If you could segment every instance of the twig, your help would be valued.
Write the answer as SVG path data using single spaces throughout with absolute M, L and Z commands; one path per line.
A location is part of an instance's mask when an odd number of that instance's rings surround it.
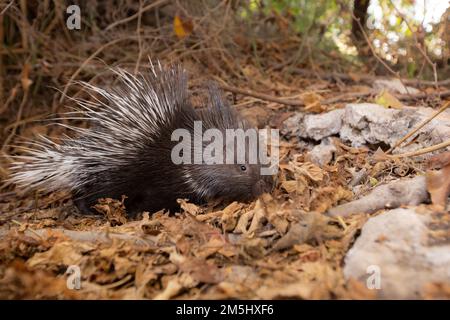
M 438 97 L 439 98 L 444 98 L 450 96 L 450 90 L 440 92 L 432 93 L 403 94 L 393 94 L 398 100 L 407 101 L 419 99 L 432 98 Z M 331 98 L 321 101 L 323 105 L 351 100 L 357 98 L 363 98 L 368 96 L 373 95 L 379 92 L 374 90 L 373 91 L 358 93 L 360 92 L 350 93 L 346 93 L 336 97 Z
M 275 97 L 260 93 L 249 91 L 242 89 L 234 87 L 222 83 L 218 85 L 223 89 L 223 90 L 252 97 L 267 101 L 283 104 L 287 105 L 298 106 L 305 106 L 303 102 L 301 101 L 289 100 Z
M 121 20 L 115 22 L 106 27 L 104 30 L 107 31 L 117 26 L 118 25 L 128 22 L 137 18 L 145 12 L 153 8 L 167 3 L 169 1 L 167 0 L 160 0 L 143 7 L 140 11 L 133 15 Z
M 402 94 L 394 95 L 400 100 L 411 100 L 429 98 L 445 98 L 449 96 L 450 96 L 450 90 L 444 90 L 446 91 L 431 93 L 427 93 L 407 94 Z
M 385 153 L 390 153 L 396 148 L 413 135 L 428 123 L 436 117 L 450 106 L 450 101 L 447 101 L 443 106 L 430 117 L 424 121 L 417 127 L 413 130 L 411 131 L 398 141 Z
M 63 102 L 66 96 L 69 87 L 73 81 L 78 75 L 85 66 L 96 56 L 106 48 L 115 44 L 121 41 L 128 40 L 131 38 L 120 38 L 111 41 L 103 45 L 99 48 L 85 60 L 84 61 L 80 66 L 72 75 L 63 90 L 59 103 Z
M 17 126 L 22 125 L 27 123 L 36 121 L 41 120 L 47 116 L 51 115 L 48 113 L 41 113 L 36 115 L 35 115 L 28 118 L 22 119 L 19 121 L 15 121 L 17 122 L 7 125 L 3 130 L 3 132 L 7 132 L 8 131 L 15 126 Z
M 136 75 L 139 69 L 139 66 L 142 55 L 142 48 L 141 29 L 142 9 L 142 0 L 140 0 L 139 3 L 140 3 L 139 7 L 137 28 L 138 46 L 139 50 L 135 68 L 134 70 L 134 74 Z
M 118 233 L 98 231 L 83 231 L 69 230 L 62 228 L 52 228 L 34 229 L 28 228 L 24 231 L 27 236 L 32 233 L 44 239 L 50 236 L 58 233 L 69 238 L 73 241 L 96 243 L 96 242 L 103 243 L 110 243 L 115 239 L 128 242 L 140 247 L 151 247 L 155 246 L 155 242 L 150 237 L 129 234 L 125 233 Z M 4 237 L 8 235 L 9 231 L 0 229 L 0 240 L 3 240 Z M 13 220 L 11 221 L 21 226 L 22 224 L 17 221 Z
M 42 237 L 39 233 L 32 229 L 27 227 L 25 230 L 26 231 L 28 230 L 29 231 L 35 235 L 39 238 L 42 239 Z M 23 227 L 23 224 L 20 222 L 16 220 L 13 219 L 10 221 L 18 225 L 19 227 Z
M 375 50 L 372 45 L 370 40 L 364 29 L 364 28 L 358 18 L 354 16 L 353 12 L 352 15 L 352 16 L 355 21 L 357 21 L 357 22 L 366 41 L 375 58 L 391 73 L 395 76 L 398 77 L 398 75 L 383 59 L 378 56 Z
M 389 155 L 389 157 L 394 158 L 400 158 L 417 156 L 436 151 L 444 148 L 450 146 L 450 140 L 448 140 L 448 141 L 428 147 L 424 148 L 411 152 L 400 154 L 393 155 Z
M 406 86 L 403 82 L 398 73 L 393 70 L 383 59 L 378 56 L 368 36 L 360 22 L 359 19 L 354 16 L 353 11 L 352 13 L 352 17 L 356 20 L 367 43 L 374 57 L 391 73 L 401 82 L 407 92 L 408 92 L 408 90 Z
M 10 1 L 10 3 L 0 12 L 0 16 L 2 16 L 7 10 L 14 2 L 14 0 Z
M 103 45 L 99 48 L 90 56 L 85 60 L 83 62 L 79 67 L 72 75 L 63 90 L 62 95 L 59 101 L 59 104 L 63 102 L 67 94 L 68 89 L 71 84 L 81 71 L 81 70 L 85 68 L 87 64 L 101 52 L 106 48 L 117 43 L 121 41 L 130 40 L 135 40 L 133 41 L 139 40 L 138 37 L 123 37 L 125 38 L 121 38 L 113 40 Z
M 287 99 L 275 97 L 261 93 L 246 90 L 220 83 L 219 87 L 226 91 L 253 97 L 259 99 L 272 102 L 283 104 L 285 105 L 300 106 L 304 107 L 305 106 L 304 102 L 296 100 Z M 320 103 L 323 105 L 346 101 L 355 99 L 360 98 L 364 98 L 378 93 L 378 90 L 372 90 L 368 92 L 352 92 L 343 94 L 336 97 L 331 98 L 323 100 Z M 434 97 L 445 97 L 450 96 L 450 90 L 446 90 L 438 93 L 429 93 L 407 94 L 398 94 L 394 95 L 397 99 L 402 100 L 410 100 L 427 98 Z
M 344 217 L 358 213 L 373 213 L 381 209 L 388 207 L 391 209 L 406 205 L 417 205 L 427 200 L 428 196 L 426 185 L 426 180 L 424 176 L 417 176 L 412 179 L 403 179 L 387 184 L 380 185 L 374 188 L 368 195 L 353 201 L 339 205 L 328 210 L 327 214 L 336 217 Z
M 437 87 L 438 78 L 437 74 L 436 63 L 433 63 L 429 57 L 423 49 L 420 44 L 415 33 L 414 32 L 406 18 L 404 16 L 394 4 L 392 0 L 388 0 L 394 8 L 395 10 L 406 24 L 412 35 L 413 35 L 416 46 L 425 59 L 431 66 L 433 70 L 435 86 Z
M 100 286 L 104 289 L 112 289 L 121 286 L 126 283 L 130 281 L 132 279 L 132 275 L 131 274 L 127 274 L 125 277 L 116 282 L 109 284 Z
M 415 79 L 403 79 L 403 80 L 406 84 L 415 85 L 426 85 L 441 86 L 445 86 L 450 85 L 450 79 L 443 80 L 439 81 L 430 81 Z
M 358 74 L 353 77 L 348 74 L 344 73 L 332 72 L 325 72 L 311 71 L 310 69 L 294 68 L 293 71 L 298 74 L 308 76 L 317 76 L 321 79 L 328 80 L 335 80 L 337 79 L 345 81 L 359 82 L 363 82 L 371 84 L 376 80 L 389 80 L 389 78 L 362 74 Z M 412 85 L 429 85 L 436 86 L 436 81 L 431 81 L 416 79 L 407 79 L 403 78 L 401 79 L 405 84 Z M 437 86 L 445 86 L 450 85 L 450 79 L 446 79 L 437 82 Z
M 3 78 L 3 69 L 4 71 L 3 62 L 3 55 L 0 55 L 0 104 L 3 104 L 4 93 Z M 0 43 L 4 43 L 4 33 L 3 16 L 3 12 L 13 3 L 11 2 L 5 10 L 3 10 L 1 15 L 0 16 Z M 0 114 L 2 113 L 3 107 L 1 107 Z
M 23 113 L 24 108 L 28 100 L 29 92 L 29 87 L 25 87 L 24 89 L 24 93 L 21 104 L 20 104 L 15 123 L 13 124 L 11 132 L 5 140 L 4 142 L 1 150 L 4 151 L 15 134 L 16 134 L 17 128 L 20 125 L 20 121 Z
M 346 101 L 360 98 L 364 98 L 378 93 L 378 91 L 374 90 L 372 90 L 368 92 L 355 92 L 345 93 L 341 95 L 321 101 L 321 104 L 326 105 L 324 104 L 329 104 Z
M 48 36 L 57 25 L 60 21 L 60 11 L 63 10 L 61 6 L 60 8 L 60 2 L 58 1 L 53 1 L 54 5 L 54 10 L 53 8 L 54 16 L 52 20 L 44 30 L 43 33 Z
M 28 39 L 29 33 L 27 17 L 27 2 L 24 0 L 20 0 L 20 7 L 22 15 L 21 23 L 21 27 L 19 29 L 21 36 L 22 44 L 22 46 L 27 52 L 29 47 Z

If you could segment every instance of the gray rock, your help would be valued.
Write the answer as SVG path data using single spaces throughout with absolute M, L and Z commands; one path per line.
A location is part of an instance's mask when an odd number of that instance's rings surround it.
M 390 146 L 394 145 L 401 138 L 416 127 L 436 111 L 431 108 L 419 108 L 405 107 L 401 110 L 385 108 L 376 104 L 362 103 L 364 104 L 348 104 L 345 109 L 345 113 L 342 120 L 343 125 L 339 136 L 345 141 L 350 141 L 352 145 L 358 147 L 367 143 L 371 144 L 384 143 Z M 409 152 L 421 148 L 447 141 L 450 137 L 450 110 L 447 110 L 418 131 L 415 138 L 415 142 L 403 147 L 397 149 L 397 153 Z
M 428 233 L 427 221 L 429 221 L 429 216 L 416 213 L 413 209 L 398 208 L 369 219 L 362 229 L 361 235 L 347 254 L 345 258 L 344 273 L 345 279 L 354 278 L 370 286 L 377 283 L 373 280 L 379 273 L 380 285 L 378 292 L 378 297 L 382 299 L 414 299 L 421 298 L 424 287 L 427 283 L 438 282 L 450 284 L 450 245 L 431 246 L 427 245 Z
M 391 146 L 410 131 L 415 121 L 410 115 L 413 111 L 407 110 L 388 109 L 376 104 L 365 103 L 359 104 L 348 104 L 345 109 L 345 113 L 343 119 L 343 125 L 339 136 L 345 141 L 350 141 L 354 147 L 358 147 L 368 143 L 371 144 L 377 144 L 382 142 Z
M 281 134 L 287 137 L 298 136 L 299 136 L 299 128 L 301 125 L 305 116 L 305 113 L 299 112 L 291 116 L 283 122 L 281 129 Z
M 331 138 L 324 138 L 320 144 L 312 148 L 312 149 L 309 153 L 310 161 L 320 166 L 322 166 L 330 163 L 333 157 L 333 155 L 336 151 L 337 150 Z
M 444 142 L 450 140 L 450 109 L 447 109 L 422 128 L 418 133 L 413 144 L 407 145 L 398 150 L 398 152 L 406 152 L 413 151 L 421 147 L 425 147 L 430 146 Z M 409 109 L 414 109 L 414 116 L 417 120 L 416 121 L 417 123 L 414 127 L 423 121 L 427 119 L 437 111 L 431 108 L 426 107 L 418 108 L 408 108 Z
M 387 90 L 393 93 L 408 94 L 416 94 L 421 92 L 418 89 L 411 87 L 403 85 L 401 81 L 398 79 L 378 79 L 374 81 L 373 86 L 376 89 L 382 90 L 383 89 Z
M 302 122 L 300 122 L 299 129 L 299 135 L 304 138 L 310 138 L 318 141 L 326 137 L 338 134 L 340 132 L 342 124 L 342 117 L 345 111 L 342 109 L 338 109 L 322 114 L 309 114 L 305 115 Z
M 312 139 L 319 141 L 330 136 L 339 135 L 342 140 L 350 142 L 352 146 L 357 147 L 368 144 L 378 144 L 382 143 L 391 146 L 435 112 L 432 108 L 418 107 L 405 107 L 401 109 L 389 109 L 379 105 L 370 103 L 360 103 L 358 104 L 347 104 L 345 109 L 340 109 L 321 114 L 312 114 L 298 113 L 287 119 L 284 123 L 281 131 L 283 135 Z M 406 142 L 400 147 L 396 149 L 394 153 L 408 152 L 440 143 L 450 139 L 450 109 L 447 109 L 415 134 L 413 143 Z

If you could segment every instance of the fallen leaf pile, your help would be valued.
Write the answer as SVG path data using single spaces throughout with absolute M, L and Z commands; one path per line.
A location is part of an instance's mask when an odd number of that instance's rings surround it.
M 344 258 L 368 217 L 364 214 L 341 217 L 330 217 L 325 214 L 330 208 L 355 199 L 355 195 L 350 186 L 359 185 L 362 194 L 367 193 L 383 181 L 403 176 L 395 170 L 402 164 L 411 172 L 408 161 L 400 162 L 364 148 L 352 148 L 334 139 L 336 150 L 333 161 L 321 167 L 309 161 L 308 154 L 299 149 L 296 143 L 282 143 L 280 153 L 286 160 L 281 163 L 275 190 L 250 203 L 212 203 L 201 207 L 179 198 L 181 213 L 171 214 L 166 212 L 146 213 L 134 220 L 127 217 L 124 200 L 100 199 L 95 208 L 99 216 L 81 216 L 69 208 L 74 208 L 66 194 L 53 193 L 41 196 L 36 210 L 36 202 L 21 203 L 0 221 L 0 298 L 126 299 L 163 299 L 230 298 L 265 299 L 286 298 L 319 299 L 373 298 L 375 294 L 356 281 L 344 281 L 342 269 Z M 448 164 L 441 155 L 441 168 L 429 182 L 434 201 L 449 194 L 440 183 L 433 189 L 433 179 L 446 179 Z M 79 290 L 67 289 L 68 270 L 74 266 L 80 269 L 81 286 Z M 447 241 L 446 229 L 436 228 L 435 242 Z M 33 275 L 43 280 L 38 282 Z
M 70 225 L 70 220 L 59 220 L 56 216 L 51 219 L 55 224 L 52 229 L 42 228 L 41 219 L 48 219 L 44 211 L 34 212 L 34 222 L 12 226 L 1 234 L 0 251 L 0 297 L 5 298 L 65 298 L 69 299 L 146 298 L 154 299 L 187 298 L 347 298 L 354 294 L 344 282 L 341 267 L 342 258 L 366 218 L 361 217 L 348 218 L 345 222 L 329 218 L 317 212 L 307 212 L 280 202 L 266 194 L 253 204 L 232 203 L 225 206 L 218 204 L 217 210 L 202 208 L 182 200 L 183 213 L 172 215 L 161 211 L 152 215 L 145 213 L 140 220 L 111 224 L 111 215 L 84 217 L 76 224 Z M 68 277 L 66 271 L 71 266 L 78 266 L 81 272 L 81 290 L 69 290 L 66 285 Z M 102 200 L 100 206 L 112 205 L 109 201 Z M 371 297 L 370 292 L 362 292 L 360 297 Z M 317 171 L 312 178 L 316 179 L 321 176 Z

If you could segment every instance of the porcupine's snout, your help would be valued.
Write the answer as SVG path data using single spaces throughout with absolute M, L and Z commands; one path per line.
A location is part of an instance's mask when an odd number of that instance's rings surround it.
M 265 176 L 259 180 L 253 187 L 252 189 L 252 193 L 254 197 L 257 197 L 263 193 L 270 192 L 272 191 L 273 185 L 273 177 L 271 176 Z

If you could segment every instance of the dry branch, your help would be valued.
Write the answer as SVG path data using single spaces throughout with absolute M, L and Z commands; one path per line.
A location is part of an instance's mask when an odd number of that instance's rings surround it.
M 231 86 L 224 84 L 218 85 L 224 90 L 234 93 L 252 97 L 266 101 L 273 102 L 286 105 L 296 106 L 300 106 L 304 107 L 305 103 L 302 101 L 280 98 L 257 92 L 242 89 Z M 331 98 L 320 101 L 323 105 L 336 103 L 340 102 L 351 101 L 355 99 L 359 99 L 378 94 L 380 90 L 372 90 L 368 92 L 353 92 L 345 93 L 336 97 Z M 405 101 L 419 99 L 440 97 L 438 98 L 444 98 L 450 96 L 450 90 L 440 92 L 432 93 L 404 94 L 393 94 L 397 99 Z
M 341 216 L 343 217 L 358 213 L 372 213 L 381 209 L 390 208 L 388 209 L 396 208 L 403 205 L 417 205 L 428 200 L 428 196 L 425 176 L 418 176 L 412 179 L 403 179 L 389 184 L 383 185 L 377 187 L 367 195 L 359 199 L 340 205 L 329 210 L 328 214 L 332 216 Z
M 372 84 L 376 80 L 389 80 L 389 78 L 378 76 L 369 75 L 363 74 L 353 74 L 341 73 L 332 71 L 328 72 L 324 71 L 322 72 L 309 70 L 311 69 L 293 68 L 293 73 L 309 77 L 317 77 L 321 79 L 326 80 L 333 81 L 337 79 L 339 80 L 353 82 L 362 82 L 368 84 Z M 417 86 L 425 85 L 428 86 L 435 86 L 436 84 L 439 86 L 446 86 L 450 85 L 450 79 L 442 80 L 438 82 L 418 79 L 409 79 L 401 78 L 402 82 L 408 85 Z
M 134 245 L 147 247 L 156 245 L 155 243 L 149 239 L 129 234 L 122 233 L 118 233 L 95 231 L 81 231 L 69 230 L 61 228 L 56 228 L 54 229 L 26 229 L 23 233 L 27 236 L 34 237 L 38 236 L 39 238 L 44 239 L 51 235 L 60 234 L 69 238 L 74 241 L 87 242 L 96 243 L 94 242 L 106 243 L 110 243 L 113 239 L 124 240 L 122 241 L 132 242 Z M 11 234 L 11 230 L 0 230 L 0 239 L 4 239 L 6 237 Z
M 105 28 L 105 31 L 108 31 L 121 24 L 123 24 L 133 20 L 137 18 L 145 12 L 151 9 L 165 4 L 168 3 L 168 0 L 158 0 L 160 1 L 153 2 L 139 10 L 138 12 L 124 19 L 116 21 L 117 22 L 112 23 Z
M 275 97 L 261 93 L 246 90 L 234 87 L 225 84 L 221 84 L 219 85 L 223 90 L 238 94 L 249 96 L 263 100 L 282 104 L 286 105 L 299 106 L 304 106 L 305 104 L 301 101 L 290 100 L 281 98 Z

